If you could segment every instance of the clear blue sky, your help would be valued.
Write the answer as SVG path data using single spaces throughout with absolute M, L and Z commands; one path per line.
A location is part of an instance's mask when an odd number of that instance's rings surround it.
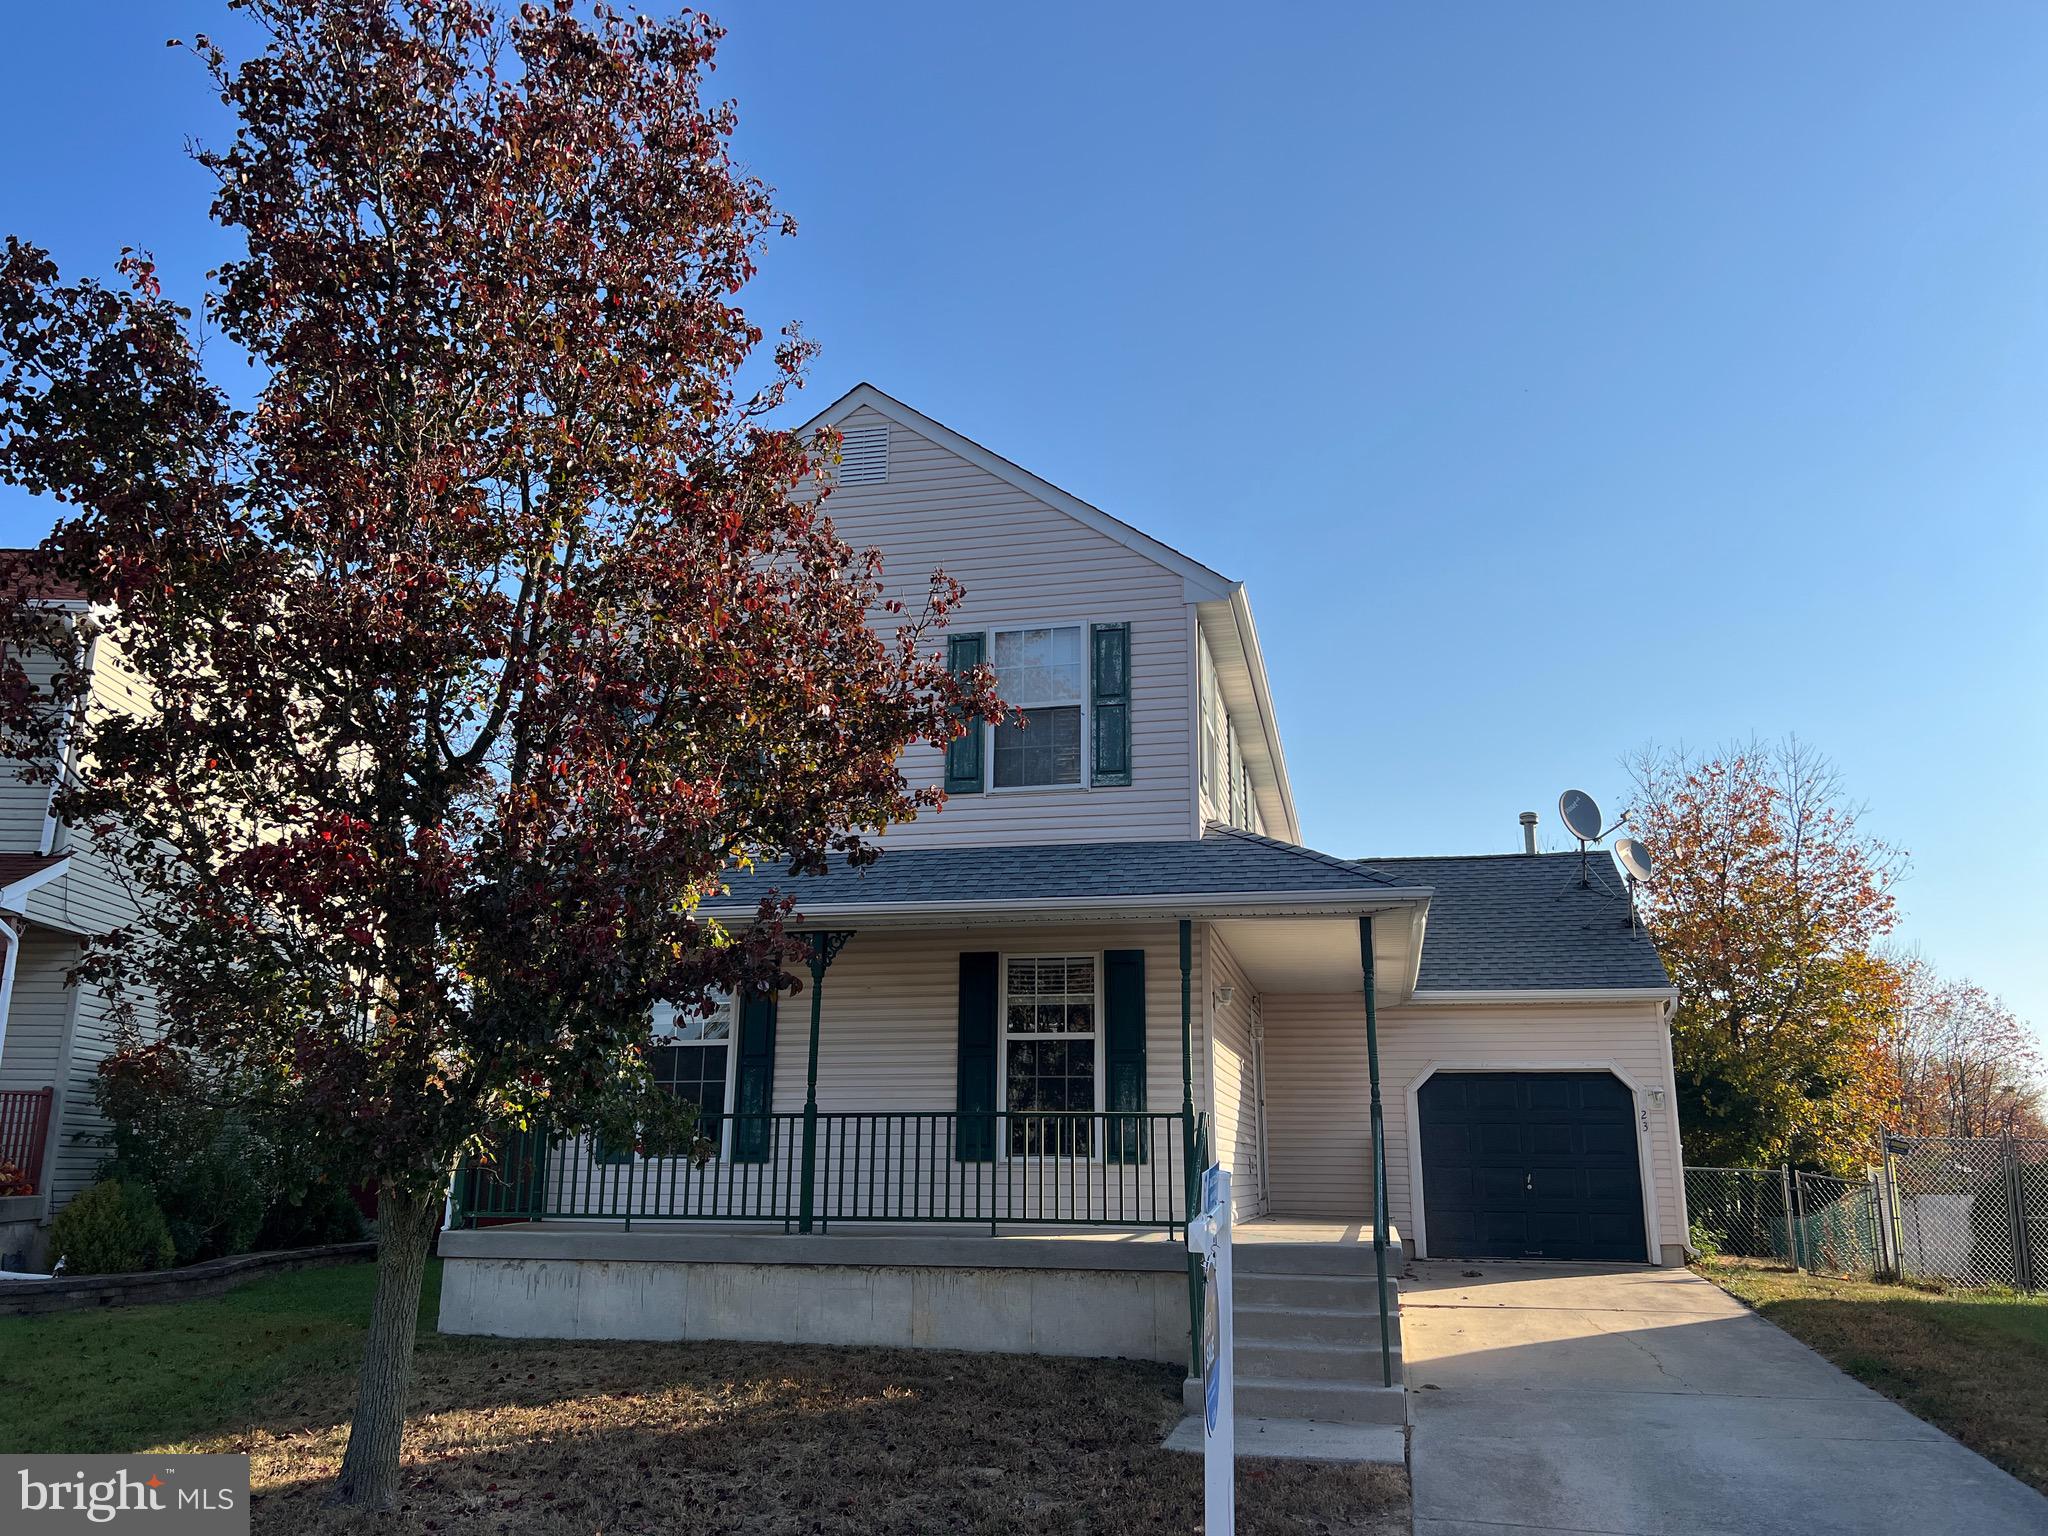
M 1344 855 L 1511 849 L 1518 810 L 1536 808 L 1556 841 L 1555 796 L 1575 784 L 1618 806 L 1623 753 L 1651 740 L 1701 745 L 1795 730 L 1836 759 L 1876 830 L 1913 851 L 1901 938 L 2048 1024 L 2048 698 L 2048 9 L 2028 4 L 1085 6 L 713 4 L 733 30 L 718 85 L 742 105 L 742 152 L 801 222 L 752 299 L 762 319 L 800 318 L 826 347 L 807 400 L 817 407 L 864 378 L 1252 586 L 1308 840 Z M 182 140 L 223 133 L 220 106 L 168 34 L 237 34 L 214 3 L 26 7 L 9 19 L 10 89 L 0 100 L 0 226 L 52 246 L 68 270 L 106 272 L 123 242 L 152 245 L 181 295 L 224 250 Z M 0 492 L 0 539 L 38 537 L 50 511 Z

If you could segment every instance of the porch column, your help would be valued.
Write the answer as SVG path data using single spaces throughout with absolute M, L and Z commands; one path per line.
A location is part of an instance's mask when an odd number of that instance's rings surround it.
M 1191 1221 L 1196 1212 L 1200 1186 L 1199 1162 L 1206 1162 L 1205 1138 L 1197 1136 L 1192 1095 L 1191 966 L 1191 920 L 1181 919 L 1178 926 L 1180 986 L 1182 1097 L 1181 1111 L 1184 1182 L 1183 1221 Z M 1202 1372 L 1201 1337 L 1203 1322 L 1203 1270 L 1200 1258 L 1191 1251 L 1187 1255 L 1190 1314 L 1190 1375 L 1198 1378 Z
M 852 935 L 851 931 L 821 931 L 807 935 L 809 949 L 808 964 L 811 977 L 810 1020 L 807 1065 L 806 1097 L 802 1125 L 802 1165 L 800 1179 L 799 1231 L 811 1233 L 814 1224 L 815 1164 L 817 1141 L 817 1111 L 816 1098 L 821 1018 L 822 984 L 826 971 Z
M 1385 1186 L 1386 1164 L 1376 1014 L 1376 986 L 1372 915 L 1359 917 L 1360 948 L 1368 1057 L 1371 1174 L 1373 1182 L 1373 1241 L 1378 1292 L 1384 1385 L 1391 1386 L 1391 1350 L 1387 1298 L 1386 1257 L 1388 1226 Z

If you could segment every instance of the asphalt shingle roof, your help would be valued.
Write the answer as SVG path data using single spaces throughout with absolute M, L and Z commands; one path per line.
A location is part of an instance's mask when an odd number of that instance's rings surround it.
M 1580 854 L 1488 855 L 1373 858 L 1359 862 L 1405 886 L 1425 886 L 1433 889 L 1417 989 L 1433 991 L 1513 989 L 1661 987 L 1670 984 L 1650 936 L 1640 923 L 1631 930 L 1625 888 L 1609 855 L 1596 849 L 1587 860 L 1591 886 L 1579 886 Z
M 839 859 L 824 877 L 793 877 L 779 864 L 731 876 L 729 893 L 705 903 L 710 912 L 751 911 L 770 890 L 793 892 L 801 908 L 849 905 L 901 906 L 928 903 L 1278 893 L 1370 894 L 1376 890 L 1427 888 L 1433 890 L 1418 986 L 1428 991 L 1662 987 L 1668 980 L 1646 929 L 1630 927 L 1624 887 L 1608 856 L 1597 852 L 1589 859 L 1590 887 L 1579 886 L 1579 854 L 1426 856 L 1345 860 L 1235 829 L 1214 826 L 1199 840 L 889 849 L 868 869 L 852 869 Z
M 837 859 L 824 877 L 792 877 L 782 864 L 729 876 L 730 893 L 704 903 L 709 912 L 751 910 L 771 889 L 795 893 L 800 907 L 849 904 L 898 905 L 944 902 L 1246 894 L 1369 894 L 1401 883 L 1359 864 L 1234 829 L 1212 828 L 1202 839 L 889 849 L 867 869 L 853 869 Z

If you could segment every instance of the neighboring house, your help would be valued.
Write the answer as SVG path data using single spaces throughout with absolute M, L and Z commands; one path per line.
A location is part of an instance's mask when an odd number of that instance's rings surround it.
M 89 838 L 59 823 L 50 812 L 51 786 L 27 783 L 0 770 L 0 941 L 7 949 L 0 961 L 0 1159 L 33 1186 L 34 1194 L 0 1198 L 0 1269 L 25 1267 L 39 1256 L 50 1216 L 94 1180 L 104 1128 L 92 1091 L 97 1067 L 114 1047 L 113 1001 L 99 986 L 70 983 L 85 939 L 132 922 L 136 910 L 118 871 Z M 135 684 L 109 639 L 93 646 L 91 710 L 135 708 Z M 87 606 L 75 591 L 54 589 L 40 597 L 61 623 L 83 618 Z M 32 677 L 48 671 L 49 659 L 29 657 L 24 662 Z M 19 555 L 19 551 L 0 551 L 0 564 Z M 76 760 L 67 756 L 66 772 L 77 772 Z
M 930 569 L 941 566 L 967 590 L 944 641 L 956 666 L 988 661 L 1027 723 L 979 727 L 947 751 L 912 750 L 905 773 L 950 792 L 942 810 L 890 831 L 874 867 L 793 880 L 777 869 L 738 874 L 709 910 L 744 917 L 769 887 L 792 890 L 812 941 L 811 985 L 774 1003 L 661 1022 L 660 1073 L 708 1113 L 710 1161 L 648 1160 L 534 1134 L 457 1183 L 459 1229 L 443 1234 L 445 1331 L 588 1336 L 778 1338 L 1188 1359 L 1198 1287 L 1180 1245 L 1195 1170 L 1212 1157 L 1233 1172 L 1238 1230 L 1240 1408 L 1320 1419 L 1395 1416 L 1383 1383 L 1398 1379 L 1398 1329 L 1383 1365 L 1373 1229 L 1421 1254 L 1681 1262 L 1686 1231 L 1666 1019 L 1673 994 L 1604 854 L 1583 885 L 1578 854 L 1348 860 L 1304 847 L 1257 635 L 1244 587 L 864 384 L 814 419 L 845 434 L 830 513 L 852 544 L 882 549 L 893 591 L 915 607 Z M 1377 1035 L 1385 1150 L 1374 1147 L 1369 1048 Z

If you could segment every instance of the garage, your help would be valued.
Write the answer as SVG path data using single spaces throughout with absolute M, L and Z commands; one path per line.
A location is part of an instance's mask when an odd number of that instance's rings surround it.
M 1437 1072 L 1421 1085 L 1418 1099 L 1426 1248 L 1430 1257 L 1515 1258 L 1636 1262 L 1647 1261 L 1634 1096 L 1620 1080 L 1608 1072 Z

